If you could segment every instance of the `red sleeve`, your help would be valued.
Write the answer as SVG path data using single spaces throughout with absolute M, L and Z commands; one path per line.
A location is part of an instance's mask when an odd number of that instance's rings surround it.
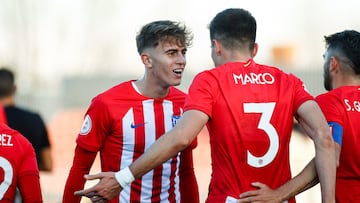
M 180 166 L 179 171 L 180 181 L 180 185 L 181 203 L 199 203 L 199 195 L 198 186 L 194 170 L 193 163 L 193 159 L 192 150 L 183 150 L 185 151 L 181 152 L 180 159 Z
M 28 175 L 21 177 L 21 181 L 19 181 L 19 185 L 22 201 L 24 203 L 41 203 L 43 202 L 42 197 L 40 184 L 39 175 L 37 175 L 31 174 L 33 175 Z
M 214 95 L 217 95 L 218 93 L 217 83 L 217 82 L 213 75 L 208 71 L 205 71 L 195 76 L 189 88 L 188 95 L 186 98 L 184 107 L 184 111 L 187 111 L 193 109 L 201 111 L 208 115 L 210 118 L 212 115 L 213 100 Z
M 81 197 L 79 196 L 75 196 L 74 193 L 75 191 L 82 190 L 86 181 L 83 176 L 89 173 L 91 167 L 95 159 L 97 152 L 93 152 L 87 151 L 82 148 L 78 146 L 77 146 L 75 150 L 75 153 L 72 167 L 71 168 L 65 185 L 63 197 L 63 202 L 66 203 L 70 202 L 72 203 L 76 203 L 76 202 L 80 203 L 81 199 Z
M 42 197 L 40 183 L 39 171 L 38 170 L 36 158 L 34 150 L 29 142 L 29 147 L 30 151 L 28 150 L 27 149 L 28 153 L 24 155 L 24 158 L 21 165 L 19 175 L 18 185 L 21 195 L 22 200 L 23 198 L 23 203 L 42 203 Z
M 112 124 L 111 117 L 109 111 L 109 106 L 106 102 L 106 100 L 99 96 L 92 100 L 90 107 L 88 109 L 84 118 L 83 124 L 79 133 L 79 135 L 76 140 L 76 143 L 83 148 L 89 151 L 96 152 L 100 150 L 106 137 L 109 133 L 109 129 L 112 129 Z
M 327 94 L 322 94 L 316 97 L 316 101 L 319 105 L 328 122 L 334 122 L 338 123 L 342 126 L 344 126 L 344 117 L 346 116 L 346 112 L 344 112 L 343 104 L 340 102 L 336 96 L 337 95 Z
M 307 90 L 304 83 L 298 78 L 294 75 L 293 74 L 289 74 L 289 76 L 293 78 L 294 84 L 294 107 L 293 111 L 296 115 L 296 111 L 297 112 L 299 107 L 305 102 L 309 100 L 314 100 L 314 98 Z

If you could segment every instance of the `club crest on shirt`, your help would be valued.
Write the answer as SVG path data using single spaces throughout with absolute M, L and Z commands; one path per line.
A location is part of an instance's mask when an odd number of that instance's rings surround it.
M 87 135 L 90 131 L 92 127 L 92 123 L 91 119 L 89 115 L 86 115 L 84 120 L 80 131 L 80 135 Z
M 180 119 L 181 116 L 179 115 L 173 115 L 172 118 L 172 127 L 174 127 L 179 119 Z

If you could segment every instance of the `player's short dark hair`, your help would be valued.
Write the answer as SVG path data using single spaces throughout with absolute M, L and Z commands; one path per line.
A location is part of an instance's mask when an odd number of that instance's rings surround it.
M 326 45 L 328 49 L 335 50 L 339 52 L 345 57 L 352 62 L 351 67 L 354 70 L 355 74 L 360 74 L 360 33 L 354 30 L 346 30 L 341 32 L 340 32 L 327 36 L 323 37 L 325 38 Z
M 14 93 L 15 89 L 15 77 L 13 72 L 6 68 L 0 68 L 0 98 L 1 98 L 12 95 Z
M 230 8 L 224 10 L 216 15 L 211 22 L 209 26 L 210 32 L 210 39 L 213 40 L 215 39 L 220 40 L 224 47 L 229 48 L 247 48 L 247 46 L 250 46 L 250 50 L 253 50 L 256 38 L 256 34 L 257 26 L 255 19 L 250 12 L 244 9 L 238 8 Z
M 175 22 L 167 20 L 162 20 L 160 21 L 154 21 L 147 24 L 143 26 L 139 32 L 136 37 L 136 41 L 138 53 L 141 54 L 145 48 L 149 48 L 156 47 L 159 43 L 160 40 L 171 40 L 175 39 L 179 45 L 187 47 L 191 46 L 192 41 L 193 37 L 192 33 L 187 28 L 185 25 L 179 22 Z

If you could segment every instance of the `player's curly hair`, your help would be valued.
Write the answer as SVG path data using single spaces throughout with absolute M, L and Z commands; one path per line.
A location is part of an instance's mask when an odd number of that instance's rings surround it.
M 136 41 L 138 53 L 141 54 L 144 49 L 158 46 L 160 40 L 175 40 L 179 45 L 187 47 L 191 46 L 192 42 L 193 36 L 190 30 L 183 24 L 179 22 L 175 22 L 167 20 L 163 20 L 159 21 L 154 21 L 143 26 L 139 32 L 136 37 Z
M 327 36 L 323 37 L 325 38 L 326 45 L 328 49 L 336 50 L 349 60 L 350 60 L 352 64 L 350 64 L 352 69 L 354 70 L 355 74 L 360 74 L 360 33 L 354 30 L 347 30 L 340 32 Z

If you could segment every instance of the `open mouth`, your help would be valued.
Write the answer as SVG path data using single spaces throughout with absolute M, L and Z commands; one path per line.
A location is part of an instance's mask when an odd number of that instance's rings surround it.
M 181 75 L 183 71 L 183 69 L 179 69 L 181 68 L 177 69 L 174 69 L 173 71 L 176 75 L 181 76 Z

